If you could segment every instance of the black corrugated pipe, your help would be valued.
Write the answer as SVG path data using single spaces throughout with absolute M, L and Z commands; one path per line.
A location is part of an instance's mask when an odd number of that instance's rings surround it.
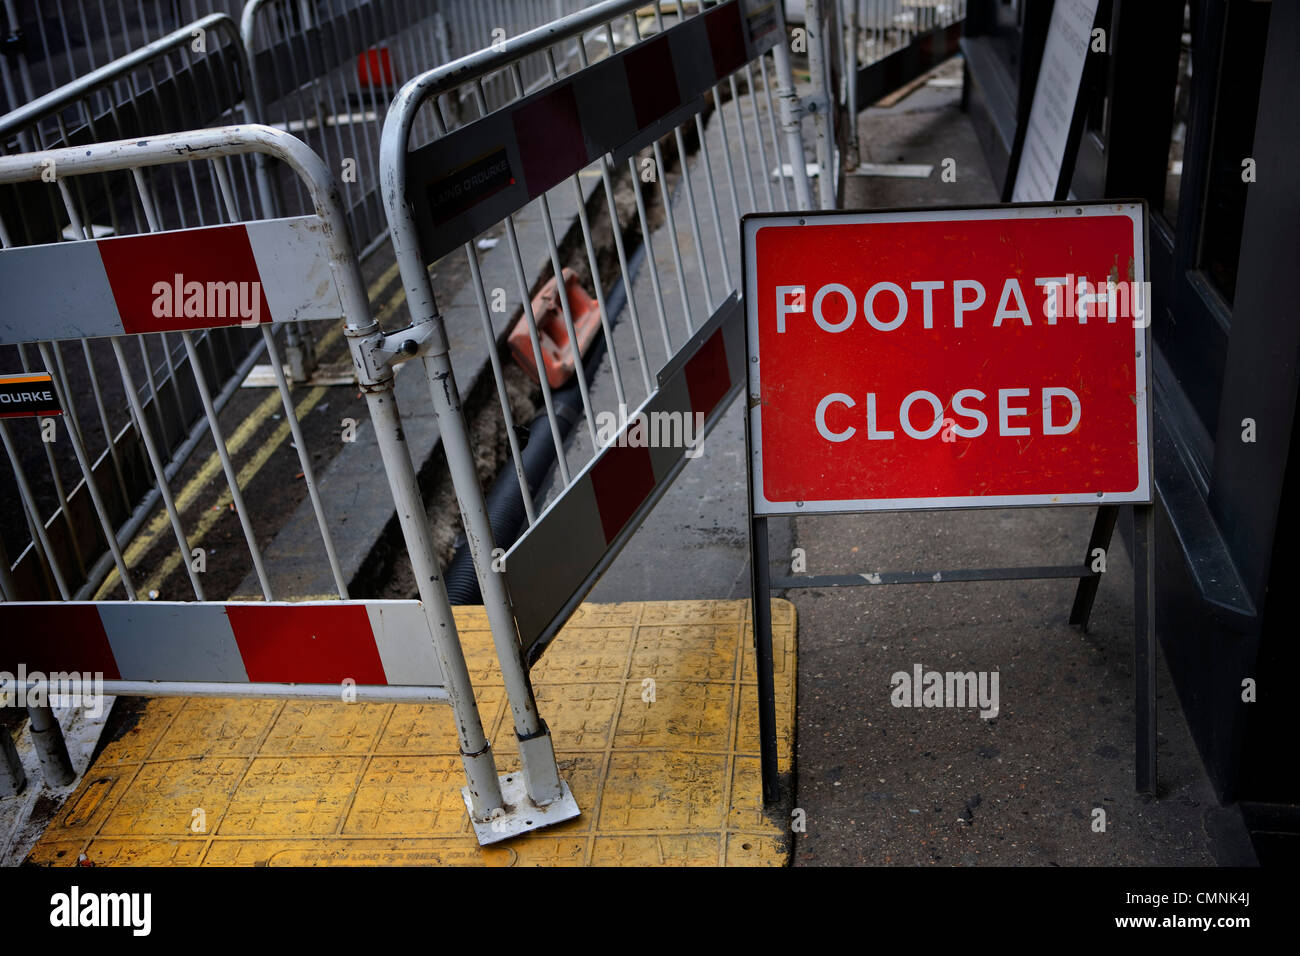
M 485 496 L 491 530 L 496 547 L 508 550 L 517 539 L 527 517 L 515 469 L 507 461 Z M 529 424 L 527 440 L 521 452 L 522 463 L 530 493 L 534 498 L 556 462 L 556 452 L 545 409 Z M 457 549 L 444 575 L 450 604 L 457 605 L 482 603 L 481 594 L 471 555 L 462 534 L 457 540 Z M 572 383 L 551 393 L 562 443 L 572 426 L 584 416 L 581 393 L 576 377 Z M 621 276 L 605 298 L 610 327 L 614 327 L 626 303 L 626 289 Z M 583 360 L 583 368 L 591 384 L 606 349 L 603 326 Z M 629 271 L 633 282 L 644 258 L 645 243 L 638 243 L 629 260 Z

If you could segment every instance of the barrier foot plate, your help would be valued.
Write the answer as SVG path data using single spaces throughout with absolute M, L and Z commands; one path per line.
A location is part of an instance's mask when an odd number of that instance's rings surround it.
M 480 823 L 472 820 L 472 807 L 468 787 L 462 788 L 462 794 L 479 844 L 485 846 L 525 833 L 578 817 L 581 812 L 566 781 L 561 780 L 562 793 L 560 798 L 543 807 L 536 806 L 527 795 L 524 777 L 521 772 L 500 775 L 500 785 L 507 812 L 488 822 Z

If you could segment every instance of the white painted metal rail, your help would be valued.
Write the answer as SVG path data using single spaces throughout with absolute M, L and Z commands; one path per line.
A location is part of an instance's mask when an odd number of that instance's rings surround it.
M 8 674 L 95 673 L 108 693 L 307 697 L 448 702 L 453 706 L 467 780 L 466 803 L 483 843 L 577 813 L 567 789 L 543 811 L 504 797 L 477 708 L 393 396 L 393 365 L 411 352 L 409 331 L 390 337 L 373 320 L 345 223 L 343 202 L 333 178 L 319 157 L 294 136 L 262 126 L 244 125 L 0 157 L 0 183 L 38 183 L 59 195 L 75 222 L 72 194 L 78 177 L 110 177 L 109 188 L 133 190 L 150 228 L 148 234 L 98 239 L 86 234 L 52 245 L 8 246 L 0 251 L 0 283 L 7 288 L 26 275 L 25 306 L 0 326 L 0 341 L 34 348 L 61 406 L 67 408 L 68 380 L 56 357 L 61 338 L 109 344 L 130 416 L 175 539 L 176 552 L 192 592 L 192 601 L 143 601 L 109 507 L 107 453 L 93 461 L 75 414 L 57 424 L 74 454 L 93 523 L 91 530 L 109 550 L 126 601 L 77 602 L 53 550 L 11 433 L 36 421 L 0 421 L 0 436 L 39 550 L 58 586 L 58 602 L 21 602 L 8 560 L 0 564 L 0 671 Z M 332 566 L 340 601 L 293 603 L 277 602 L 217 411 L 193 344 L 196 331 L 241 323 L 260 335 L 274 370 L 281 369 L 275 331 L 290 320 L 342 318 L 418 587 L 419 601 L 349 601 L 293 398 L 282 372 L 276 381 L 321 534 L 322 558 Z M 209 600 L 202 583 L 203 568 L 174 495 L 125 345 L 126 335 L 157 336 L 179 335 L 189 358 L 188 375 L 203 412 L 265 601 L 239 603 Z M 233 185 L 231 161 L 255 153 L 274 160 L 301 179 L 312 203 L 310 214 L 266 220 Z M 174 166 L 200 163 L 219 185 L 226 223 L 175 229 L 156 200 L 156 180 Z

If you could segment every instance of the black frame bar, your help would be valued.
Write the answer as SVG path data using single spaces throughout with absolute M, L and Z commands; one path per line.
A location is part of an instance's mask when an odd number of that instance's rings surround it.
M 749 498 L 752 604 L 757 679 L 761 769 L 764 804 L 776 804 L 779 794 L 770 590 L 822 587 L 875 587 L 896 584 L 960 583 L 1014 580 L 1078 579 L 1078 584 L 1069 622 L 1086 632 L 1103 571 L 1093 571 L 1091 564 L 1075 565 L 959 569 L 943 571 L 871 572 L 841 575 L 771 576 L 767 517 L 753 514 L 751 484 Z M 1156 648 L 1154 578 L 1154 506 L 1132 505 L 1134 516 L 1134 590 L 1135 773 L 1137 791 L 1154 795 L 1157 784 Z M 1097 547 L 1108 552 L 1121 506 L 1099 506 L 1086 551 L 1090 559 Z M 750 447 L 749 423 L 746 415 L 747 461 Z

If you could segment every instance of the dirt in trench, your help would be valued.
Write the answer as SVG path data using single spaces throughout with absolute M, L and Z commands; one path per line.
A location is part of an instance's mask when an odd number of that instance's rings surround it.
M 499 407 L 494 377 L 486 370 L 464 404 L 480 486 L 486 491 L 503 468 L 512 468 L 504 418 Z M 355 596 L 363 595 L 389 599 L 415 598 L 417 591 L 414 575 L 395 518 L 358 577 Z M 437 557 L 444 570 L 450 564 L 463 531 L 455 496 L 441 447 L 420 476 Z M 594 190 L 585 205 L 602 286 L 607 291 L 622 277 L 612 231 L 609 206 L 603 184 Z M 501 341 L 498 345 L 511 412 L 516 427 L 522 431 L 544 409 L 540 388 L 515 362 Z M 681 176 L 681 163 L 674 135 L 660 141 L 666 169 L 662 170 L 663 190 L 656 184 L 644 184 L 642 190 L 647 208 L 648 227 L 653 233 L 665 220 L 662 195 L 673 195 Z M 624 245 L 628 255 L 643 241 L 630 172 L 624 163 L 613 170 L 613 194 Z M 576 216 L 559 245 L 561 267 L 573 269 L 590 295 L 594 293 L 591 268 L 580 221 Z M 699 150 L 698 137 L 692 123 L 682 130 L 688 156 Z M 555 275 L 549 263 L 530 287 L 533 296 Z M 653 159 L 653 149 L 649 145 L 635 156 L 635 168 L 642 169 L 645 158 Z M 519 307 L 506 328 L 511 328 L 523 311 Z

